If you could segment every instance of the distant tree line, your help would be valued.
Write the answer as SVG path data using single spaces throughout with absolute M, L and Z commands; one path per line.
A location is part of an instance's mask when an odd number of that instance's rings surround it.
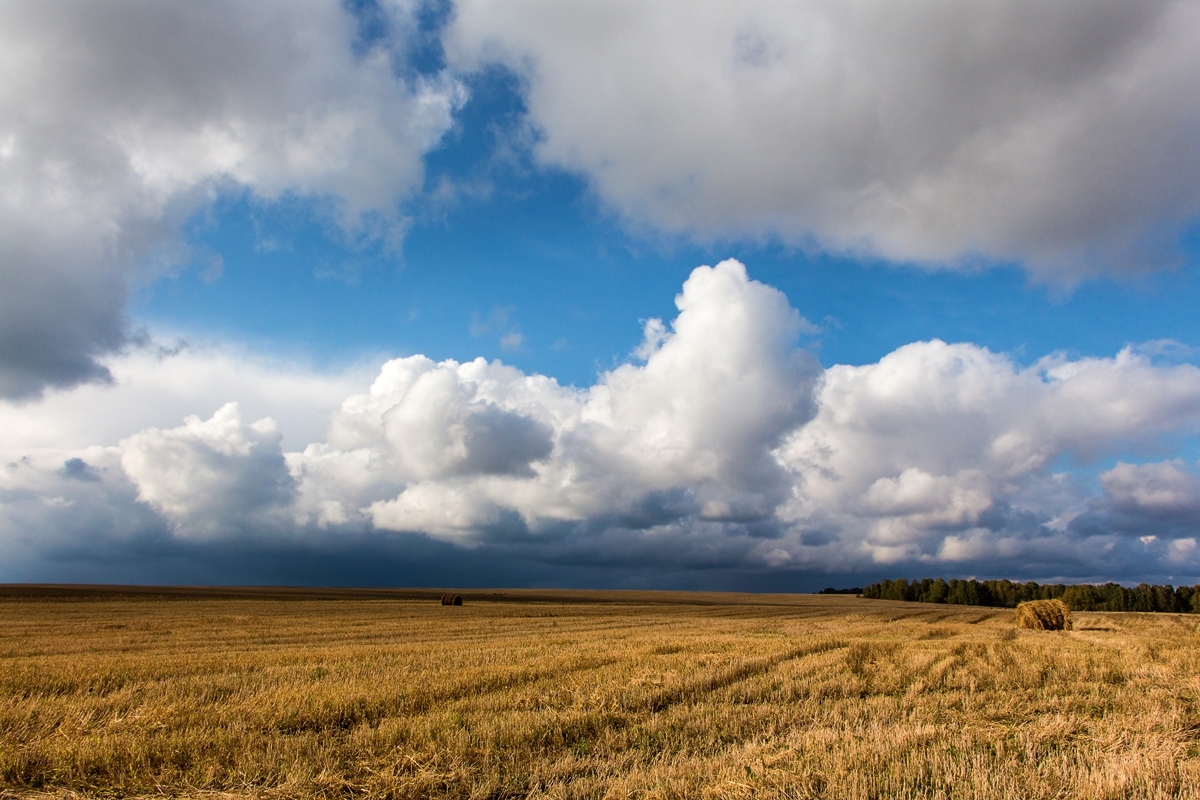
M 1200 585 L 1192 586 L 1151 585 L 1143 583 L 1131 589 L 1115 583 L 1067 585 L 1061 584 L 1016 583 L 1006 580 L 949 580 L 927 578 L 922 580 L 886 580 L 866 586 L 861 593 L 865 598 L 1012 608 L 1026 600 L 1061 599 L 1074 611 L 1118 611 L 1200 613 Z

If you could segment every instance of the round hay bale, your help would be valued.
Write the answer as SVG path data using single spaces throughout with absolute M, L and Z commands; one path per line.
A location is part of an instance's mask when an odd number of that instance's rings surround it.
M 444 593 L 441 598 L 441 605 L 446 606 L 460 606 L 463 604 L 462 597 L 459 595 L 451 593 Z
M 1022 602 L 1016 607 L 1016 623 L 1018 627 L 1033 630 L 1071 630 L 1073 625 L 1069 608 L 1062 600 L 1041 600 Z

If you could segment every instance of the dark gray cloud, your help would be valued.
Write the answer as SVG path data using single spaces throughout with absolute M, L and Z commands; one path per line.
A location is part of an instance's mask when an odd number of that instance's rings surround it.
M 482 408 L 475 409 L 464 422 L 465 434 L 463 442 L 468 454 L 462 466 L 465 474 L 512 475 L 531 477 L 535 474 L 530 463 L 546 458 L 553 450 L 553 431 L 549 426 L 523 415 L 506 411 L 486 403 Z
M 38 396 L 45 387 L 65 387 L 87 381 L 108 381 L 112 377 L 98 359 L 125 344 L 127 328 L 124 313 L 126 287 L 118 274 L 104 264 L 86 263 L 80 253 L 64 248 L 47 246 L 36 252 L 38 241 L 25 239 L 26 232 L 0 218 L 0 398 L 28 399 Z
M 462 89 L 448 77 L 397 77 L 391 65 L 411 24 L 409 8 L 388 5 L 395 34 L 360 48 L 356 20 L 338 0 L 287 2 L 178 4 L 133 0 L 68 3 L 8 2 L 0 10 L 0 355 L 0 398 L 30 398 L 48 388 L 107 378 L 102 359 L 128 342 L 128 325 L 124 315 L 129 282 L 187 263 L 187 250 L 178 233 L 183 222 L 222 189 L 235 187 L 267 202 L 285 193 L 324 199 L 338 222 L 354 236 L 398 236 L 403 227 L 396 204 L 423 181 L 423 156 L 450 126 L 452 110 L 463 100 Z
M 420 534 L 371 530 L 361 525 L 321 528 L 303 526 L 207 541 L 177 537 L 170 521 L 136 499 L 134 487 L 117 482 L 83 483 L 61 476 L 61 484 L 41 486 L 55 493 L 0 491 L 0 552 L 3 581 L 220 585 L 449 586 L 466 587 L 545 586 L 760 591 L 814 591 L 827 586 L 861 585 L 881 578 L 936 576 L 1004 577 L 1013 579 L 1195 583 L 1200 581 L 1200 571 L 1183 564 L 1176 568 L 1168 561 L 1170 543 L 1143 543 L 1140 539 L 1082 525 L 1070 533 L 1044 531 L 1017 554 L 969 560 L 951 564 L 903 561 L 885 565 L 831 562 L 771 568 L 753 558 L 755 541 L 728 529 L 710 530 L 663 527 L 653 533 L 595 522 L 564 526 L 551 536 L 487 539 L 468 549 Z
M 81 458 L 75 457 L 66 460 L 63 465 L 61 472 L 63 476 L 77 480 L 92 482 L 100 480 L 100 478 L 92 467 L 85 461 Z

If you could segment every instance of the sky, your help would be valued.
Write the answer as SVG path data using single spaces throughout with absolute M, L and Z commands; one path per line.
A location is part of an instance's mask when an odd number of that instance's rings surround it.
M 1188 0 L 998 0 L 663 2 L 300 0 L 190 4 L 13 1 L 0 6 L 0 582 L 603 587 L 803 592 L 897 577 L 966 577 L 1075 582 L 1200 583 L 1200 7 Z

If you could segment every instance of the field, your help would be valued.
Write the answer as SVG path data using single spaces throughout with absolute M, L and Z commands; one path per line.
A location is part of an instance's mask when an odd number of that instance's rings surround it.
M 1079 614 L 1071 633 L 1016 631 L 1011 611 L 819 596 L 564 592 L 463 592 L 464 607 L 441 607 L 440 592 L 53 590 L 0 587 L 0 796 L 472 797 L 822 798 L 1151 798 L 1200 798 L 1200 619 L 1172 614 Z

